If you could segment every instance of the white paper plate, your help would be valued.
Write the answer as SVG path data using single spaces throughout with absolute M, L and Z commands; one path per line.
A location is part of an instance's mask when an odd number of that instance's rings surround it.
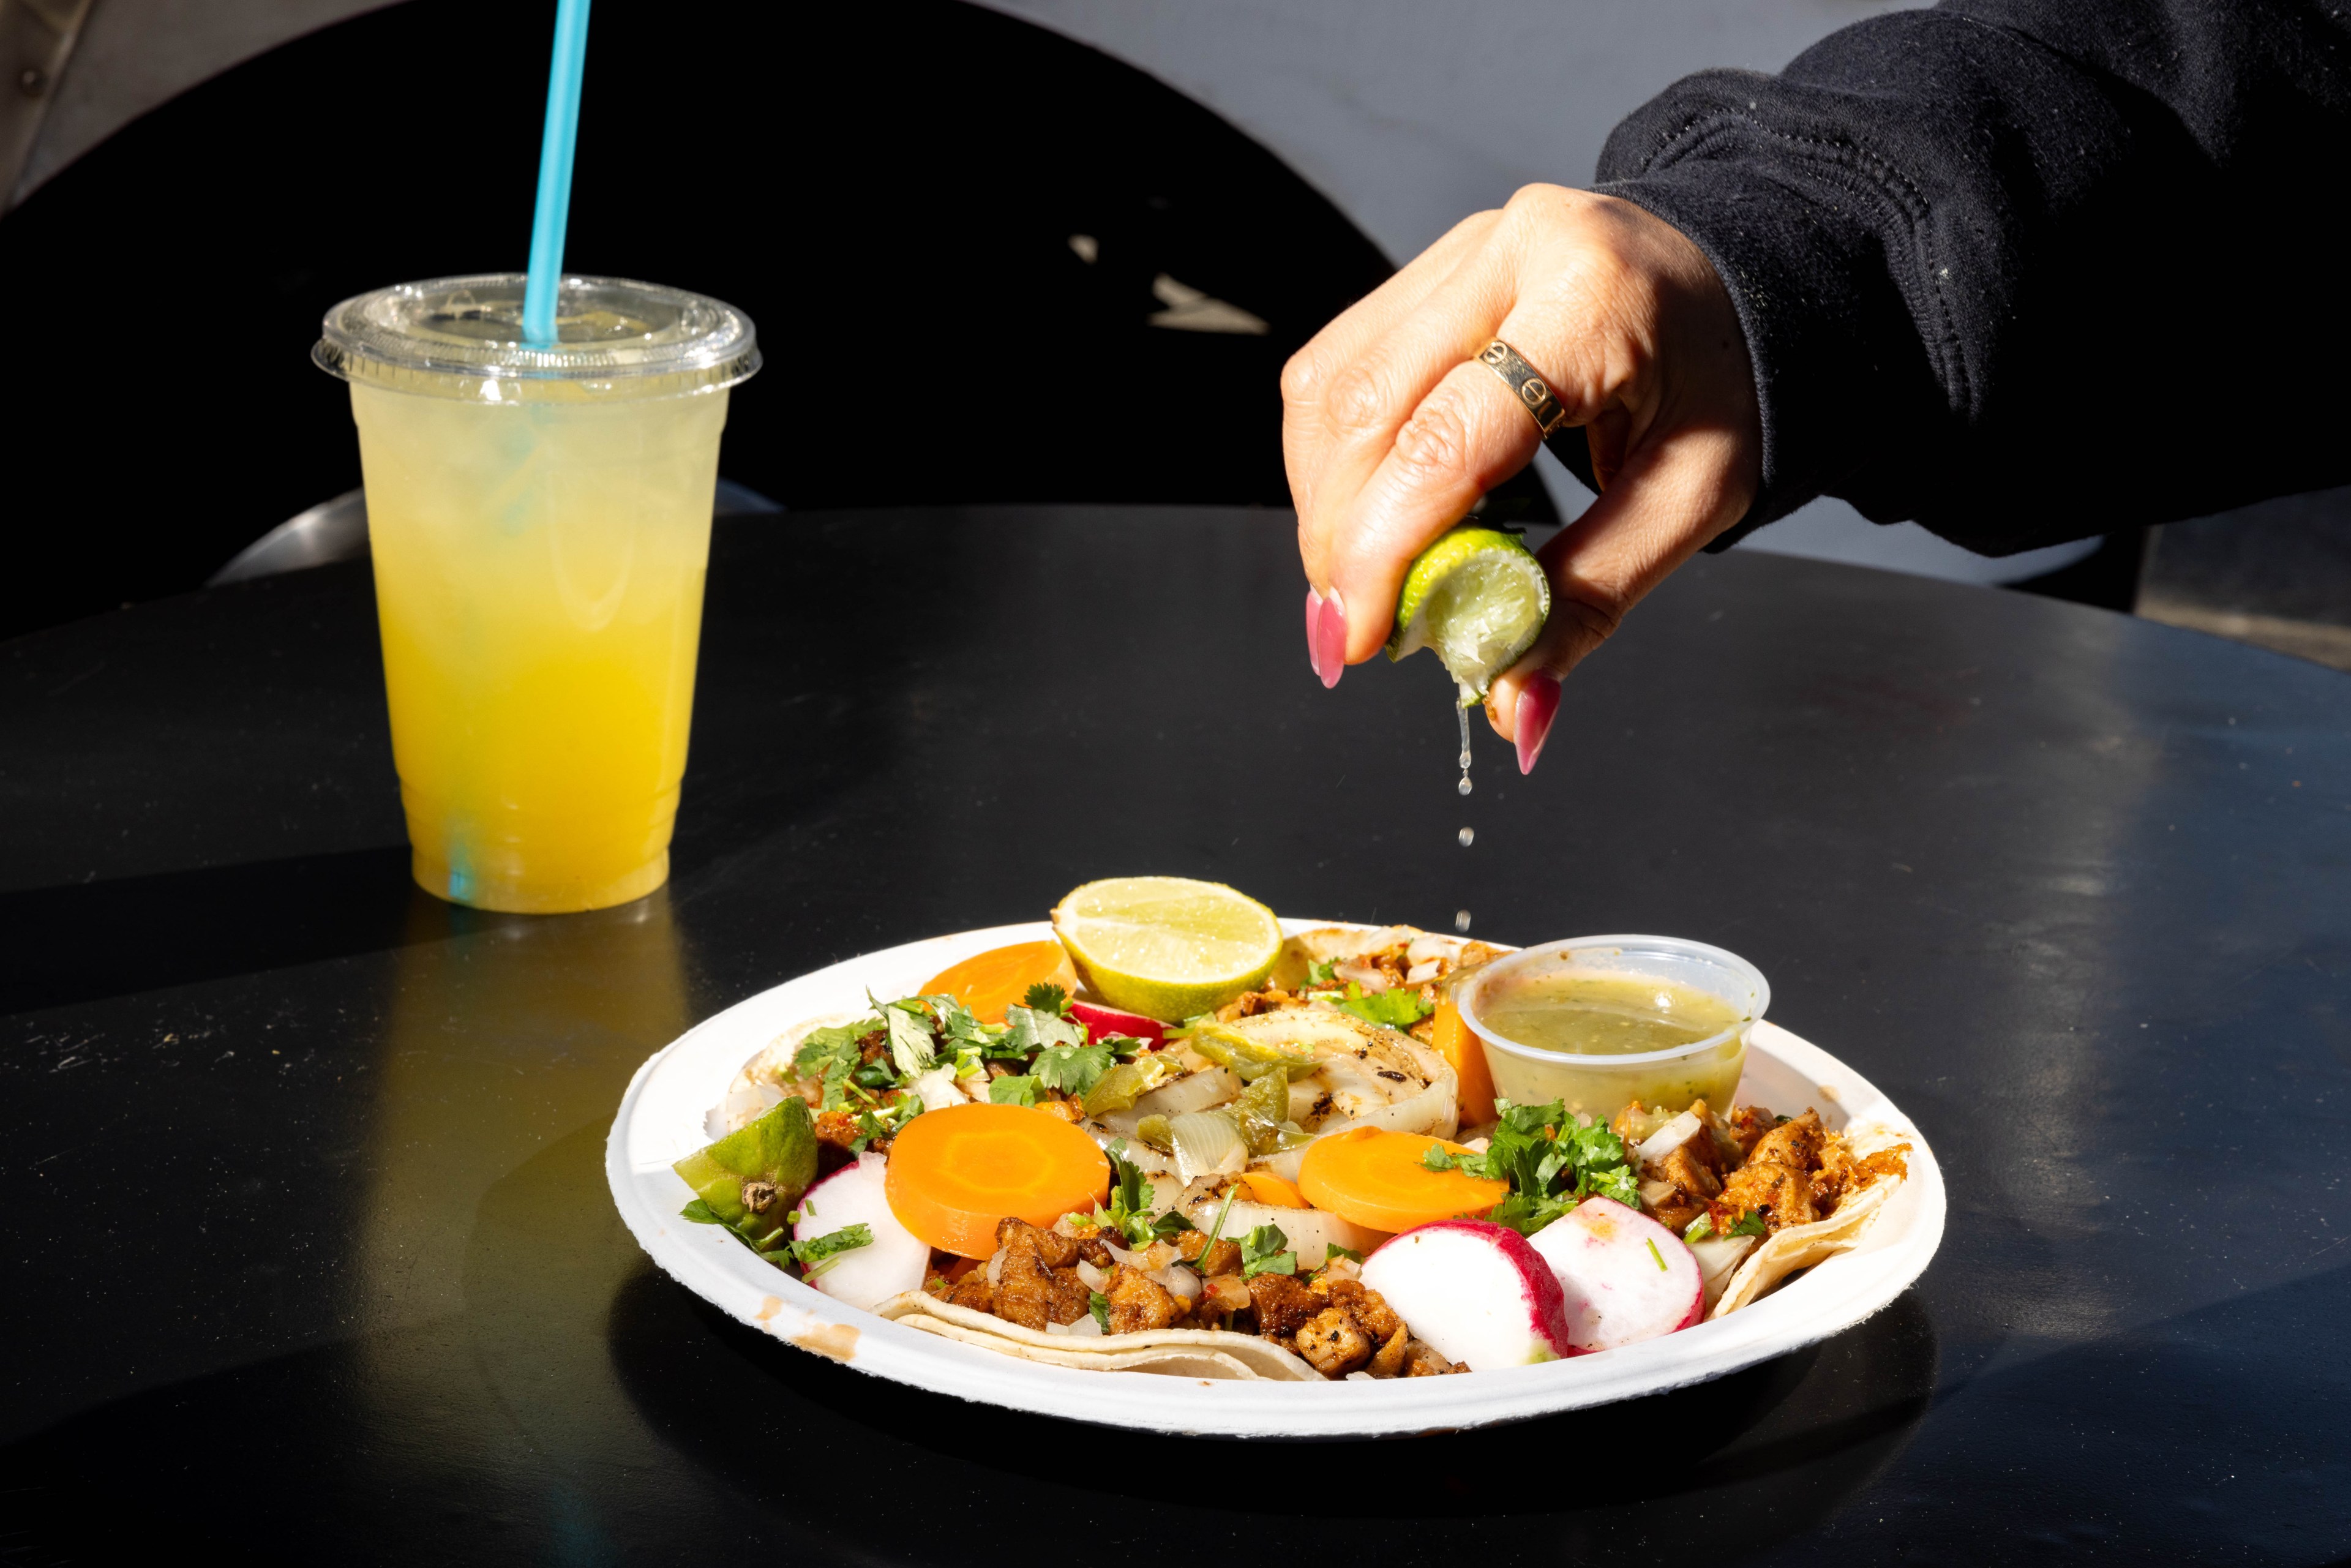
M 1130 1428 L 1234 1437 L 1343 1437 L 1463 1428 L 1609 1403 L 1718 1378 L 1843 1332 L 1889 1303 L 1927 1268 L 1941 1239 L 1947 1206 L 1939 1166 L 1908 1119 L 1870 1083 L 1826 1052 L 1768 1021 L 1754 1031 L 1739 1099 L 1792 1113 L 1815 1105 L 1829 1125 L 1886 1124 L 1910 1139 L 1909 1176 L 1855 1250 L 1833 1258 L 1753 1305 L 1721 1320 L 1616 1350 L 1526 1367 L 1441 1377 L 1309 1385 L 1197 1380 L 1134 1373 L 1098 1373 L 1025 1362 L 905 1327 L 835 1301 L 760 1260 L 718 1228 L 688 1223 L 677 1216 L 692 1195 L 671 1162 L 707 1143 L 704 1119 L 743 1064 L 792 1023 L 909 992 L 954 962 L 990 947 L 1051 936 L 1043 922 L 933 938 L 844 962 L 769 989 L 702 1023 L 644 1062 L 624 1095 L 607 1143 L 607 1173 L 613 1197 L 629 1228 L 663 1270 L 741 1322 L 800 1348 L 910 1385 L 1019 1410 Z M 1337 923 L 1285 920 L 1290 933 Z

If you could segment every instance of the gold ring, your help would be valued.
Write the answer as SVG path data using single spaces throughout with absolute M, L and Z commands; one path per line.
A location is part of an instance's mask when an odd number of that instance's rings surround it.
M 1536 421 L 1541 436 L 1547 440 L 1568 423 L 1568 413 L 1540 372 L 1514 348 L 1498 338 L 1489 341 L 1476 357 L 1477 361 L 1493 370 L 1511 389 L 1519 403 Z

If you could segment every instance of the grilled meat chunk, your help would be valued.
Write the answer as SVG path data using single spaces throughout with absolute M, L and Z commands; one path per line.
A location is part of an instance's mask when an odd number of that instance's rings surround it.
M 998 1227 L 1000 1269 L 995 1291 L 994 1314 L 1023 1326 L 1041 1330 L 1049 1323 L 1070 1323 L 1089 1311 L 1091 1291 L 1071 1268 L 1080 1257 L 1078 1241 L 1008 1217 Z
M 1317 1313 L 1298 1327 L 1294 1337 L 1299 1354 L 1326 1377 L 1338 1378 L 1362 1366 L 1371 1359 L 1376 1343 L 1367 1336 L 1345 1307 L 1334 1305 Z
M 1238 1242 L 1221 1238 L 1211 1248 L 1206 1232 L 1196 1229 L 1179 1234 L 1176 1241 L 1178 1257 L 1205 1277 L 1238 1273 L 1242 1266 L 1241 1251 Z
M 1374 1344 L 1384 1343 L 1405 1327 L 1403 1321 L 1378 1292 L 1354 1280 L 1317 1281 L 1315 1287 L 1337 1306 L 1346 1310 Z
M 1108 1299 L 1109 1333 L 1117 1333 L 1154 1331 L 1172 1327 L 1188 1314 L 1189 1302 L 1177 1297 L 1145 1274 L 1129 1265 L 1117 1266 L 1103 1294 Z
M 1403 1375 L 1406 1362 L 1406 1354 L 1411 1337 L 1407 1329 L 1400 1327 L 1372 1357 L 1365 1369 L 1373 1378 L 1383 1379 Z
M 1269 1272 L 1251 1277 L 1245 1282 L 1257 1315 L 1259 1333 L 1263 1337 L 1287 1343 L 1301 1325 L 1328 1306 L 1328 1299 L 1289 1275 Z
M 1001 1250 L 1028 1250 L 1042 1266 L 1058 1269 L 1071 1267 L 1082 1255 L 1079 1239 L 1008 1217 L 998 1223 L 997 1237 Z
M 1777 1126 L 1777 1117 L 1769 1111 L 1752 1104 L 1734 1107 L 1729 1119 L 1729 1130 L 1743 1158 L 1750 1156 L 1761 1139 Z
M 1725 1181 L 1713 1208 L 1719 1215 L 1728 1210 L 1732 1223 L 1748 1213 L 1762 1210 L 1771 1231 L 1811 1222 L 1818 1217 L 1814 1200 L 1813 1173 L 1820 1169 L 1825 1136 L 1816 1110 L 1809 1109 L 1801 1116 L 1778 1124 L 1757 1139 L 1741 1167 Z

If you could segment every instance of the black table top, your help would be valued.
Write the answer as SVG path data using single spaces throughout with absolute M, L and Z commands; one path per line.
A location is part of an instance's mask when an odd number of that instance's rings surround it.
M 802 515 L 721 525 L 714 558 L 693 756 L 671 886 L 633 907 L 546 919 L 453 910 L 408 887 L 365 566 L 329 568 L 135 609 L 0 646 L 0 1204 L 6 1450 L 0 1559 L 25 1563 L 104 1558 L 128 1540 L 239 1542 L 257 1560 L 691 1562 L 759 1542 L 804 1562 L 963 1562 L 1040 1551 L 1109 1558 L 1289 1548 L 1369 1562 L 2005 1562 L 2065 1558 L 2315 1564 L 2351 1551 L 2350 1218 L 2341 1207 L 2351 1137 L 2351 677 L 2164 627 L 2027 597 L 1753 555 L 1696 562 L 1575 677 L 1535 779 L 1482 737 L 1474 798 L 1455 796 L 1447 683 L 1430 660 L 1360 667 L 1325 695 L 1306 670 L 1290 520 L 1278 513 L 1053 509 Z M 1134 1436 L 998 1412 L 862 1377 L 729 1322 L 652 1270 L 616 1218 L 600 1166 L 608 1121 L 633 1068 L 692 1021 L 800 971 L 925 934 L 1038 917 L 1077 881 L 1147 870 L 1228 880 L 1289 914 L 1446 925 L 1458 906 L 1497 940 L 1656 930 L 1728 945 L 1771 977 L 1774 1018 L 1854 1063 L 1917 1120 L 1950 1183 L 1948 1239 L 1915 1290 L 1830 1343 L 1696 1390 L 1512 1428 L 1367 1445 L 1252 1447 Z

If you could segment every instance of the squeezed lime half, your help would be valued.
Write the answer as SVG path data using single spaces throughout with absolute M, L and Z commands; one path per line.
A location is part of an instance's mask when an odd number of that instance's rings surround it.
M 1463 706 L 1482 701 L 1493 680 L 1532 647 L 1549 613 L 1552 596 L 1544 570 L 1515 533 L 1463 522 L 1438 538 L 1414 560 L 1404 581 L 1386 652 L 1393 662 L 1426 647 L 1433 650 L 1460 687 Z

